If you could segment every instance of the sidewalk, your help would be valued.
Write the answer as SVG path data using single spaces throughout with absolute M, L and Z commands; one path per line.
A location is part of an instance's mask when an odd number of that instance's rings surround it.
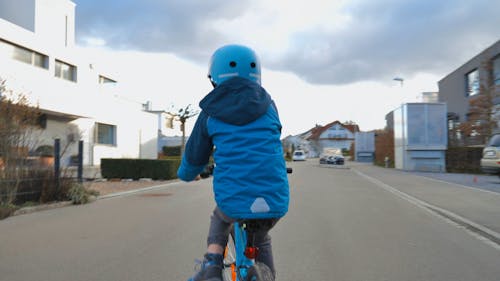
M 108 197 L 114 194 L 114 195 L 121 194 L 126 192 L 129 193 L 133 191 L 137 191 L 138 192 L 142 190 L 151 188 L 157 186 L 163 185 L 179 181 L 177 179 L 173 180 L 159 181 L 147 180 L 143 180 L 133 181 L 129 180 L 107 181 L 95 181 L 83 183 L 87 189 L 95 190 L 99 192 L 99 198 Z
M 164 186 L 179 181 L 176 179 L 174 180 L 161 181 L 145 180 L 133 181 L 129 180 L 107 181 L 106 180 L 98 181 L 84 182 L 85 188 L 98 191 L 100 195 L 95 199 L 102 199 L 145 191 Z M 73 205 L 71 201 L 61 201 L 63 202 L 58 202 L 27 207 L 22 208 L 14 212 L 11 216 L 22 215 L 40 211 L 48 210 Z
M 426 177 L 447 182 L 453 183 L 466 186 L 495 192 L 500 193 L 500 177 L 495 175 L 488 175 L 482 174 L 478 175 L 472 174 L 445 173 L 419 172 L 408 172 L 408 173 Z
M 394 169 L 383 168 L 371 165 L 362 165 L 353 163 L 351 169 L 392 193 L 414 204 L 427 209 L 489 239 L 500 245 L 500 192 L 495 184 L 498 180 L 492 176 L 484 176 L 461 174 L 408 172 Z

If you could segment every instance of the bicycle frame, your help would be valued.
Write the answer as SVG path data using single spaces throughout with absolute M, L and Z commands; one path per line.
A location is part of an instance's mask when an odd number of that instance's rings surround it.
M 235 251 L 235 258 L 234 265 L 225 265 L 227 266 L 231 266 L 232 276 L 232 281 L 245 280 L 248 273 L 248 269 L 254 265 L 255 261 L 256 247 L 247 248 L 247 233 L 245 229 L 245 224 L 241 222 L 234 222 L 233 227 L 233 235 Z M 246 252 L 250 254 L 254 253 L 254 256 L 247 257 Z M 252 250 L 246 250 L 250 248 Z

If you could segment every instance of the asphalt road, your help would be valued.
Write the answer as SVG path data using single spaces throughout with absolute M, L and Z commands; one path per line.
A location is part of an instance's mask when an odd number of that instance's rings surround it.
M 485 219 L 479 222 L 473 215 L 482 207 L 453 204 L 442 199 L 448 190 L 453 190 L 453 196 L 481 197 L 487 195 L 499 196 L 471 189 L 465 192 L 459 188 L 404 173 L 390 173 L 365 166 L 353 166 L 350 170 L 319 166 L 316 161 L 290 163 L 295 172 L 290 175 L 291 191 L 290 212 L 272 231 L 275 259 L 279 281 L 325 280 L 366 281 L 399 280 L 415 281 L 426 280 L 452 281 L 463 280 L 500 280 L 500 247 L 482 236 L 445 219 L 401 194 L 406 194 L 469 219 L 494 231 L 500 215 L 495 208 L 484 210 Z M 214 205 L 209 180 L 192 183 L 174 183 L 152 191 L 100 200 L 89 205 L 62 208 L 13 217 L 0 221 L 0 281 L 54 280 L 96 281 L 157 280 L 186 280 L 193 272 L 193 260 L 203 255 L 209 217 Z

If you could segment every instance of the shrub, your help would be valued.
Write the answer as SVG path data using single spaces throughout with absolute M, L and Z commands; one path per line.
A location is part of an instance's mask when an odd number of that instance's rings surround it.
M 158 159 L 161 160 L 177 160 L 179 161 L 183 158 L 180 156 L 168 156 L 161 154 L 159 154 Z
M 0 220 L 1 220 L 8 217 L 14 212 L 18 209 L 18 207 L 14 205 L 10 204 L 0 204 Z
M 394 168 L 395 159 L 394 152 L 394 133 L 392 129 L 386 129 L 382 130 L 375 130 L 375 155 L 374 164 L 384 167 L 385 165 L 385 158 L 388 157 L 389 159 L 389 167 Z
M 446 154 L 446 167 L 448 172 L 461 173 L 481 173 L 480 162 L 482 155 L 483 147 L 448 147 Z
M 163 146 L 162 149 L 163 155 L 168 156 L 181 156 L 181 146 L 173 146 L 171 147 L 167 146 Z
M 89 194 L 82 184 L 78 183 L 74 183 L 68 192 L 68 196 L 74 205 L 75 204 L 85 204 L 89 202 Z
M 81 183 L 73 182 L 71 186 L 67 192 L 67 197 L 71 200 L 73 204 L 85 204 L 89 202 L 90 202 L 91 197 L 95 197 L 99 196 L 99 192 L 95 190 L 85 188 L 83 184 Z
M 180 164 L 180 160 L 177 159 L 173 160 L 160 160 L 138 159 L 101 159 L 101 175 L 105 178 L 130 178 L 136 180 L 143 178 L 150 178 L 154 180 L 160 179 L 164 180 L 177 178 L 177 170 Z

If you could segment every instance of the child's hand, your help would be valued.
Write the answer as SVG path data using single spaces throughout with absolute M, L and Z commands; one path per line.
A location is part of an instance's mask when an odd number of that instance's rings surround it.
M 199 181 L 202 177 L 199 175 L 198 174 L 194 180 L 195 181 Z

